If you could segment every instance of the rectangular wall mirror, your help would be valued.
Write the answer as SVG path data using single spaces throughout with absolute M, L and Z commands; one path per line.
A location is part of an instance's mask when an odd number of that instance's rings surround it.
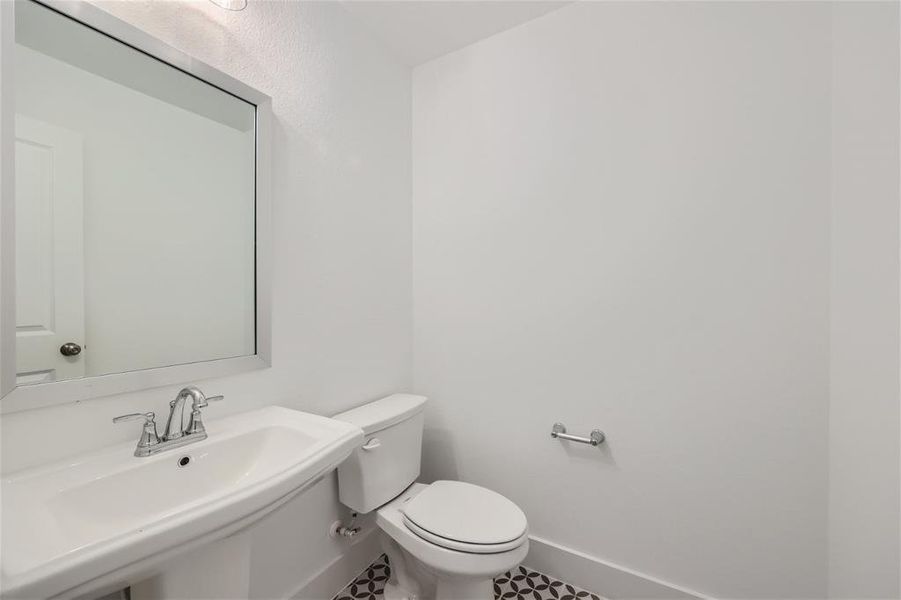
M 19 0 L 15 4 L 14 74 L 12 81 L 14 113 L 13 161 L 4 155 L 5 175 L 13 162 L 14 189 L 4 189 L 5 216 L 14 214 L 14 244 L 4 243 L 4 269 L 14 269 L 15 297 L 5 287 L 2 302 L 15 304 L 14 341 L 4 326 L 4 348 L 14 347 L 14 366 L 8 351 L 3 353 L 4 404 L 22 408 L 224 374 L 265 365 L 268 359 L 265 279 L 261 278 L 265 231 L 261 226 L 266 200 L 264 187 L 267 97 L 145 35 L 95 8 L 78 3 L 78 14 L 68 14 L 64 4 Z

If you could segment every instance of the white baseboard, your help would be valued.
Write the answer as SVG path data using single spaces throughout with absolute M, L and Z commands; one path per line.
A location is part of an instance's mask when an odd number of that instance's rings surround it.
M 371 530 L 362 534 L 362 538 L 354 540 L 353 545 L 349 547 L 346 553 L 338 557 L 312 577 L 289 597 L 293 600 L 330 600 L 353 580 L 382 553 L 376 532 Z
M 612 600 L 680 600 L 689 599 L 712 600 L 707 596 L 680 586 L 668 583 L 626 567 L 621 566 L 535 536 L 530 536 L 530 550 L 523 564 L 530 568 Z
M 709 596 L 656 578 L 535 536 L 530 536 L 530 549 L 523 565 L 611 600 L 712 600 Z M 329 600 L 347 585 L 382 553 L 376 531 L 370 531 L 352 545 L 345 554 L 337 558 L 303 584 L 289 597 L 293 600 Z

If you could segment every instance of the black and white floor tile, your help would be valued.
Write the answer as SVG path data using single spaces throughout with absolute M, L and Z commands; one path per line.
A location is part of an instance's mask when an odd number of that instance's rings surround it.
M 601 600 L 599 596 L 525 567 L 517 568 L 494 579 L 494 593 L 496 600 Z M 382 600 L 384 586 L 390 574 L 390 566 L 386 556 L 382 555 L 336 596 L 333 600 Z
M 337 594 L 333 600 L 382 600 L 384 587 L 390 575 L 390 568 L 387 557 L 384 553 L 371 564 L 352 582 Z

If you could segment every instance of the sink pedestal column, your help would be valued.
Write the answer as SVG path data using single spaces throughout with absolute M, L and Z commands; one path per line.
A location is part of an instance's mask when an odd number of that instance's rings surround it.
M 249 598 L 250 536 L 245 532 L 208 544 L 175 559 L 165 566 L 163 572 L 131 586 L 131 600 L 198 600 L 202 599 L 217 600 L 245 599 Z

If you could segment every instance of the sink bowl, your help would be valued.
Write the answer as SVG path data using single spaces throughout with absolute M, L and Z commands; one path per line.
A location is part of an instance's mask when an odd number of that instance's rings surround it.
M 103 581 L 126 575 L 152 563 L 226 536 L 259 519 L 334 468 L 362 442 L 362 431 L 350 424 L 281 407 L 268 407 L 207 423 L 208 439 L 147 458 L 135 458 L 133 442 L 3 477 L 2 484 L 2 562 L 0 580 L 4 597 L 68 597 L 86 593 Z

